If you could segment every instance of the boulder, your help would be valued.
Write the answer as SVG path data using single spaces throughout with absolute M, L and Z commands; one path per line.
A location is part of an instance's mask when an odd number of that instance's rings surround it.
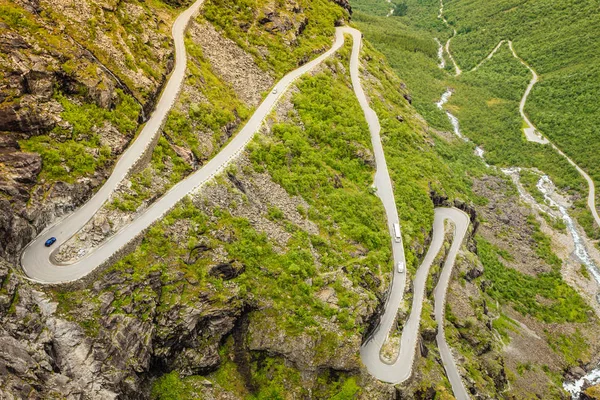
M 470 282 L 479 277 L 483 275 L 484 269 L 482 265 L 477 264 L 470 269 L 469 270 L 466 274 L 466 280 Z
M 212 276 L 219 277 L 223 279 L 228 280 L 232 279 L 238 276 L 245 271 L 245 266 L 237 261 L 230 261 L 225 263 L 220 263 L 212 267 L 209 273 Z

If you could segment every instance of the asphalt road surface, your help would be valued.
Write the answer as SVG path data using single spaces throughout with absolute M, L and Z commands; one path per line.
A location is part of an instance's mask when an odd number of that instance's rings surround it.
M 329 50 L 317 58 L 284 76 L 267 96 L 240 132 L 218 154 L 199 170 L 177 184 L 130 223 L 95 249 L 73 263 L 59 264 L 52 260 L 60 245 L 78 232 L 102 206 L 160 132 L 161 127 L 176 99 L 185 76 L 186 56 L 183 38 L 189 20 L 197 11 L 204 0 L 198 0 L 178 17 L 173 27 L 176 56 L 176 65 L 152 115 L 134 142 L 119 159 L 111 176 L 95 195 L 79 209 L 47 228 L 26 247 L 21 258 L 22 268 L 29 278 L 41 283 L 63 283 L 80 279 L 108 261 L 126 245 L 160 219 L 182 199 L 210 180 L 242 152 L 282 94 L 292 82 L 315 67 L 339 49 L 344 44 L 344 33 L 353 36 L 353 46 L 350 64 L 350 72 L 355 93 L 367 119 L 377 165 L 374 185 L 385 209 L 395 265 L 399 262 L 405 262 L 403 243 L 395 241 L 393 225 L 399 221 L 390 178 L 380 137 L 380 125 L 376 113 L 370 108 L 360 82 L 359 69 L 359 58 L 362 34 L 355 29 L 347 27 L 337 28 L 335 42 Z M 419 317 L 422 306 L 423 290 L 416 295 L 411 316 L 402 339 L 402 353 L 394 365 L 383 364 L 379 358 L 379 351 L 390 329 L 403 295 L 406 282 L 406 273 L 399 273 L 394 266 L 392 286 L 382 323 L 371 341 L 361 348 L 361 355 L 369 371 L 377 378 L 390 382 L 399 382 L 410 376 L 418 332 L 419 318 L 413 318 L 413 314 Z M 443 223 L 438 216 L 449 215 L 443 218 L 456 218 L 454 209 L 437 209 L 434 230 L 434 239 L 427 258 L 416 277 L 424 289 L 427 273 L 443 239 Z M 52 247 L 44 247 L 44 241 L 53 236 L 58 239 Z M 466 231 L 468 221 L 460 229 Z
M 132 240 L 141 234 L 155 222 L 159 220 L 183 198 L 197 189 L 212 178 L 231 162 L 245 147 L 272 109 L 279 97 L 292 82 L 321 63 L 343 45 L 344 39 L 343 34 L 344 28 L 337 28 L 334 45 L 325 53 L 286 75 L 276 85 L 276 93 L 270 92 L 240 132 L 212 159 L 200 169 L 177 184 L 129 224 L 123 228 L 97 248 L 73 263 L 59 264 L 53 261 L 53 256 L 60 246 L 83 227 L 106 201 L 117 186 L 158 133 L 164 120 L 176 98 L 185 74 L 186 55 L 183 40 L 184 32 L 190 17 L 196 12 L 203 0 L 199 0 L 187 10 L 179 16 L 173 28 L 177 54 L 177 63 L 158 104 L 156 110 L 136 140 L 120 158 L 112 175 L 94 196 L 78 210 L 52 225 L 44 231 L 26 247 L 21 257 L 21 265 L 28 278 L 41 283 L 61 283 L 78 280 L 106 262 Z M 57 238 L 56 244 L 48 248 L 43 245 L 46 239 L 53 236 Z
M 353 46 L 350 64 L 350 71 L 353 88 L 368 124 L 376 163 L 376 172 L 374 182 L 377 194 L 384 206 L 388 223 L 394 260 L 393 277 L 383 316 L 370 339 L 365 342 L 360 350 L 361 358 L 369 373 L 378 379 L 391 383 L 399 383 L 411 377 L 419 330 L 421 312 L 426 282 L 430 266 L 441 247 L 444 237 L 444 221 L 448 219 L 454 222 L 455 230 L 454 240 L 435 292 L 436 319 L 442 328 L 437 336 L 438 346 L 442 355 L 442 360 L 457 400 L 469 399 L 463 383 L 443 334 L 445 295 L 455 258 L 469 226 L 469 218 L 465 213 L 457 209 L 445 208 L 436 208 L 433 230 L 433 239 L 427 254 L 414 280 L 414 293 L 412 310 L 409 319 L 404 327 L 399 355 L 393 365 L 381 361 L 380 352 L 393 326 L 396 315 L 403 298 L 406 281 L 406 272 L 399 273 L 397 267 L 398 262 L 406 263 L 402 240 L 396 243 L 393 225 L 399 221 L 392 185 L 380 136 L 381 127 L 376 113 L 370 107 L 361 85 L 359 73 L 359 58 L 362 36 L 360 32 L 351 28 L 339 28 L 345 33 L 351 34 L 353 38 Z
M 447 376 L 451 384 L 454 396 L 458 400 L 467 400 L 470 398 L 466 390 L 449 347 L 445 338 L 444 328 L 445 320 L 444 315 L 447 289 L 456 258 L 458 252 L 465 236 L 470 222 L 469 216 L 462 211 L 455 208 L 439 208 L 435 210 L 434 231 L 434 236 L 439 232 L 444 232 L 444 220 L 451 220 L 454 224 L 454 238 L 451 247 L 447 256 L 439 279 L 434 291 L 434 311 L 435 317 L 438 327 L 438 332 L 436 336 L 436 340 Z
M 383 362 L 380 356 L 380 350 L 387 339 L 392 328 L 398 310 L 398 306 L 391 306 L 389 300 L 386 304 L 385 310 L 378 326 L 371 337 L 361 348 L 361 357 L 369 372 L 377 378 L 383 381 L 396 384 L 404 381 L 411 376 L 419 335 L 419 328 L 426 283 L 430 268 L 443 243 L 444 237 L 444 221 L 449 220 L 454 223 L 455 230 L 453 242 L 445 262 L 444 267 L 434 294 L 436 320 L 442 329 L 439 330 L 437 339 L 443 363 L 457 399 L 469 399 L 453 359 L 452 354 L 445 340 L 443 332 L 445 295 L 456 256 L 466 234 L 469 224 L 469 218 L 464 212 L 453 208 L 435 208 L 432 240 L 426 255 L 414 278 L 413 285 L 413 302 L 410 315 L 403 328 L 399 353 L 396 361 L 390 364 Z M 403 292 L 396 292 L 396 288 L 392 287 L 390 297 L 402 299 Z

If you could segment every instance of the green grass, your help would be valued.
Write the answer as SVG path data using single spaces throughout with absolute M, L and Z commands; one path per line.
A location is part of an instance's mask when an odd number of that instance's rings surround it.
M 498 332 L 506 343 L 510 343 L 509 331 L 516 332 L 516 333 L 520 332 L 519 328 L 520 326 L 513 320 L 509 317 L 504 314 L 500 314 L 498 318 L 494 319 L 492 323 L 493 328 Z
M 558 334 L 546 332 L 548 342 L 553 350 L 564 357 L 569 367 L 570 366 L 578 366 L 589 361 L 589 345 L 579 331 L 578 329 L 574 334 L 570 335 L 564 334 Z
M 527 224 L 532 228 L 533 232 L 532 237 L 535 242 L 534 249 L 537 255 L 541 258 L 556 271 L 559 271 L 562 264 L 562 260 L 556 256 L 552 249 L 552 243 L 550 237 L 549 237 L 541 231 L 539 221 L 538 223 L 534 215 L 529 215 L 527 219 Z
M 181 377 L 177 371 L 166 374 L 153 382 L 151 394 L 151 398 L 155 400 L 183 400 L 194 398 L 200 394 L 197 388 L 207 379 L 230 393 L 234 393 L 250 400 L 281 400 L 289 398 L 290 388 L 297 390 L 303 395 L 311 394 L 316 398 L 335 400 L 354 400 L 363 391 L 358 385 L 355 378 L 349 377 L 342 373 L 333 376 L 327 371 L 319 373 L 316 388 L 309 392 L 307 388 L 303 388 L 303 381 L 299 371 L 291 366 L 279 357 L 272 357 L 258 352 L 250 363 L 252 382 L 256 389 L 255 393 L 250 393 L 244 385 L 244 378 L 239 374 L 237 365 L 227 358 L 217 371 L 205 377 L 199 376 Z M 232 341 L 228 340 L 220 353 L 224 358 L 232 349 Z
M 469 203 L 479 201 L 473 194 L 471 189 L 473 177 L 481 176 L 486 171 L 483 163 L 473 155 L 473 144 L 457 141 L 449 142 L 436 135 L 430 135 L 427 131 L 428 127 L 414 116 L 414 111 L 408 104 L 398 89 L 402 84 L 381 54 L 366 41 L 363 52 L 364 56 L 370 60 L 366 65 L 367 72 L 379 80 L 380 84 L 368 85 L 366 89 L 370 96 L 372 108 L 377 112 L 382 129 L 381 134 L 388 167 L 394 186 L 394 193 L 402 228 L 403 240 L 408 244 L 405 250 L 409 268 L 416 268 L 418 255 L 414 250 L 419 245 L 424 243 L 433 222 L 433 205 L 431 199 L 431 190 L 446 196 L 452 200 L 457 199 Z M 398 122 L 397 115 L 405 117 L 405 122 Z
M 459 34 L 453 42 L 454 56 L 465 69 L 470 68 L 490 50 L 501 38 L 512 38 L 517 53 L 530 64 L 541 76 L 540 81 L 534 88 L 525 108 L 535 125 L 595 178 L 596 182 L 600 181 L 599 153 L 600 142 L 595 139 L 594 128 L 600 124 L 600 116 L 595 94 L 600 93 L 600 56 L 597 49 L 600 44 L 600 37 L 594 33 L 600 14 L 597 2 L 593 0 L 575 0 L 557 1 L 536 0 L 525 2 L 518 0 L 503 0 L 491 2 L 458 0 L 447 4 L 446 11 L 449 22 L 457 28 Z
M 487 291 L 492 298 L 501 302 L 510 304 L 518 311 L 524 314 L 530 315 L 542 321 L 549 323 L 580 322 L 587 322 L 589 318 L 587 312 L 590 308 L 582 297 L 562 279 L 560 272 L 556 271 L 538 274 L 536 278 L 507 267 L 500 261 L 498 252 L 495 248 L 480 235 L 477 239 L 478 245 L 478 253 L 484 267 L 484 278 L 490 280 L 493 284 Z
M 190 149 L 199 160 L 205 160 L 210 158 L 218 151 L 225 140 L 225 128 L 229 125 L 240 126 L 250 117 L 251 112 L 236 95 L 233 89 L 216 74 L 203 54 L 201 47 L 197 45 L 188 37 L 186 41 L 186 48 L 188 52 L 188 76 L 186 80 L 186 84 L 197 89 L 207 101 L 195 102 L 191 103 L 188 110 L 173 109 L 170 113 L 164 128 L 165 132 L 175 144 Z M 210 132 L 212 137 L 210 150 L 201 144 L 198 137 L 197 132 Z M 184 96 L 178 103 L 183 104 L 192 101 Z
M 541 204 L 545 204 L 545 199 L 543 193 L 537 188 L 537 184 L 540 178 L 539 174 L 537 174 L 529 170 L 523 169 L 520 172 L 520 181 L 523 186 L 530 195 L 535 199 L 537 203 Z
M 115 126 L 124 137 L 131 137 L 136 129 L 139 107 L 132 98 L 117 89 L 119 100 L 114 110 L 108 110 L 89 103 L 79 104 L 58 93 L 56 97 L 64 109 L 60 116 L 71 125 L 73 129 L 67 130 L 57 126 L 49 135 L 34 136 L 19 142 L 23 151 L 36 152 L 42 157 L 42 166 L 41 177 L 49 181 L 58 181 L 73 182 L 79 178 L 93 174 L 113 159 L 110 149 L 106 146 L 101 144 L 99 134 L 94 132 L 94 128 L 100 128 L 107 122 Z M 64 140 L 56 140 L 56 136 L 63 136 Z
M 158 88 L 163 76 L 167 74 L 167 50 L 172 49 L 171 25 L 175 18 L 183 9 L 174 7 L 166 2 L 158 0 L 152 0 L 143 2 L 127 3 L 115 3 L 113 12 L 106 12 L 99 3 L 86 2 L 90 18 L 83 24 L 75 21 L 52 8 L 46 8 L 38 15 L 50 25 L 62 25 L 66 33 L 90 50 L 101 63 L 106 66 L 143 102 L 148 101 Z M 98 38 L 99 33 L 111 42 L 112 46 L 103 46 Z M 148 79 L 142 80 L 131 77 L 140 72 Z M 114 57 L 114 50 L 123 54 L 124 61 Z M 149 41 L 144 41 L 143 37 L 148 37 Z
M 177 155 L 165 138 L 161 136 L 153 151 L 150 165 L 146 167 L 143 171 L 134 174 L 130 177 L 132 193 L 126 193 L 115 196 L 114 200 L 107 207 L 114 208 L 124 211 L 133 212 L 137 210 L 143 202 L 158 194 L 164 193 L 187 175 L 191 171 L 191 167 L 180 157 Z M 167 179 L 156 187 L 152 187 L 152 177 L 158 174 L 163 176 Z M 167 172 L 167 165 L 169 165 L 169 169 Z
M 127 193 L 116 198 L 110 206 L 125 211 L 133 212 L 146 200 L 157 195 L 161 195 L 191 172 L 191 166 L 175 153 L 169 142 L 176 146 L 191 150 L 196 159 L 201 163 L 215 155 L 222 147 L 227 140 L 225 131 L 229 127 L 234 126 L 233 137 L 237 132 L 237 128 L 242 126 L 251 115 L 251 111 L 237 96 L 233 89 L 216 74 L 203 54 L 201 47 L 197 45 L 188 37 L 185 42 L 188 55 L 188 63 L 187 76 L 185 84 L 199 91 L 205 100 L 190 104 L 188 109 L 184 111 L 181 107 L 191 102 L 185 93 L 181 95 L 176 107 L 170 111 L 164 127 L 164 134 L 159 140 L 153 152 L 150 165 L 141 172 L 131 176 L 133 194 Z M 206 146 L 199 138 L 198 132 L 210 134 L 210 145 Z M 151 187 L 153 176 L 161 176 L 166 180 L 155 188 Z
M 208 277 L 206 268 L 210 260 L 202 259 L 192 266 L 183 263 L 190 249 L 207 233 L 223 229 L 233 232 L 235 240 L 223 243 L 213 238 L 214 246 L 223 246 L 229 256 L 246 266 L 246 272 L 235 280 L 242 296 L 267 299 L 278 316 L 277 324 L 290 335 L 320 331 L 315 316 L 336 317 L 344 335 L 360 333 L 364 327 L 356 324 L 348 309 L 336 310 L 316 299 L 315 294 L 326 282 L 317 278 L 321 272 L 335 271 L 344 266 L 350 279 L 357 284 L 362 281 L 366 267 L 377 274 L 379 266 L 390 265 L 389 240 L 380 201 L 370 191 L 373 169 L 353 156 L 358 144 L 364 147 L 369 145 L 369 134 L 358 104 L 343 78 L 326 73 L 302 80 L 294 99 L 304 130 L 291 123 L 273 126 L 272 135 L 255 138 L 248 153 L 258 171 L 266 170 L 292 195 L 302 195 L 310 206 L 307 216 L 320 227 L 320 235 L 310 235 L 284 219 L 282 214 L 273 208 L 267 216 L 286 226 L 292 236 L 283 254 L 274 250 L 274 245 L 264 233 L 257 232 L 246 219 L 234 217 L 226 210 L 214 209 L 214 220 L 187 202 L 166 216 L 164 220 L 150 229 L 140 247 L 117 263 L 114 268 L 135 271 L 136 279 L 143 280 L 149 270 L 167 271 L 176 268 L 203 284 L 191 290 L 189 296 L 207 285 L 222 287 L 220 279 Z M 165 233 L 169 226 L 180 220 L 189 221 L 195 228 L 185 233 L 189 238 L 187 243 L 174 243 Z M 340 284 L 332 282 L 341 303 L 351 305 L 358 303 L 357 295 Z M 165 303 L 184 302 L 188 295 L 178 296 L 166 289 L 163 294 Z M 366 256 L 357 258 L 351 255 L 359 248 L 369 250 Z M 318 254 L 322 271 L 317 271 L 311 248 Z M 341 176 L 342 187 L 334 187 L 334 176 Z M 312 285 L 305 283 L 310 276 L 315 278 Z M 334 338 L 334 344 L 341 339 Z
M 203 7 L 203 16 L 228 37 L 253 56 L 258 66 L 263 69 L 273 71 L 276 77 L 279 77 L 314 57 L 316 53 L 324 51 L 331 46 L 335 30 L 335 22 L 342 19 L 348 18 L 347 12 L 329 0 L 303 0 L 297 1 L 299 13 L 291 12 L 280 6 L 286 3 L 279 2 L 278 12 L 282 18 L 292 21 L 299 21 L 304 16 L 307 22 L 303 31 L 297 36 L 293 31 L 282 32 L 277 29 L 271 32 L 260 21 L 271 8 L 265 0 L 208 0 Z
M 436 37 L 444 42 L 452 32 L 437 18 L 439 0 L 408 0 L 406 16 L 385 19 L 382 8 L 370 0 L 354 0 L 354 21 L 371 43 L 388 58 L 395 72 L 404 79 L 413 97 L 413 104 L 433 127 L 451 131 L 446 116 L 433 105 L 448 87 L 455 89 L 447 108 L 459 118 L 463 134 L 485 149 L 487 161 L 492 165 L 534 167 L 549 175 L 559 188 L 584 197 L 587 192 L 587 185 L 572 166 L 548 146 L 539 146 L 525 141 L 522 131 L 522 120 L 518 113 L 518 103 L 531 77 L 529 71 L 513 57 L 506 44 L 475 73 L 466 72 L 455 79 L 447 53 L 445 57 L 448 65 L 445 71 L 438 69 Z M 540 44 L 541 38 L 557 29 L 547 14 L 553 6 L 537 1 L 526 3 L 511 1 L 490 2 L 457 0 L 447 4 L 445 8 L 451 24 L 455 24 L 459 34 L 452 42 L 451 48 L 462 69 L 467 71 L 485 57 L 501 39 L 512 38 L 519 54 L 533 65 L 535 58 L 527 56 L 529 52 L 535 53 L 539 63 L 536 67 L 541 74 L 561 65 L 560 69 L 543 76 L 530 97 L 526 110 L 535 124 L 554 140 L 561 134 L 571 147 L 573 156 L 580 149 L 578 156 L 590 170 L 597 168 L 598 162 L 591 166 L 596 145 L 589 135 L 590 128 L 597 125 L 597 103 L 589 101 L 599 79 L 595 78 L 596 63 L 584 76 L 573 55 L 577 49 L 582 49 L 582 55 L 589 55 L 594 40 L 567 48 L 561 41 L 561 49 L 556 48 L 558 35 L 552 34 L 550 48 Z M 567 15 L 552 10 L 553 18 L 571 21 L 578 27 L 558 28 L 569 33 L 567 42 L 571 42 L 576 32 L 589 32 L 584 29 L 598 11 L 589 11 L 590 1 L 572 6 Z M 589 236 L 597 236 L 591 215 L 584 202 L 577 202 L 572 214 L 584 228 Z M 531 9 L 543 10 L 544 29 L 532 23 L 539 16 L 531 13 Z M 574 16 L 587 9 L 590 14 L 577 23 Z M 531 32 L 537 44 L 524 46 Z M 511 14 L 508 20 L 503 19 L 506 14 Z M 565 9 L 561 2 L 559 9 Z M 513 6 L 521 11 L 514 11 Z

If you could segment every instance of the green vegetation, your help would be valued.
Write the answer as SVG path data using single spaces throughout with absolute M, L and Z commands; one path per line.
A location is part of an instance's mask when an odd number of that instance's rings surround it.
M 540 214 L 544 219 L 551 227 L 559 232 L 563 233 L 567 233 L 567 229 L 566 224 L 562 219 L 554 217 L 546 213 L 540 213 Z
M 589 320 L 587 312 L 590 308 L 582 297 L 562 279 L 561 273 L 555 270 L 551 272 L 538 274 L 536 278 L 507 267 L 500 261 L 498 252 L 495 247 L 479 235 L 477 239 L 479 256 L 485 269 L 484 277 L 494 283 L 486 292 L 494 299 L 511 305 L 519 312 L 533 316 L 542 321 L 550 323 L 573 322 L 585 322 Z
M 318 332 L 321 328 L 314 317 L 336 318 L 343 333 L 354 334 L 362 332 L 363 327 L 355 323 L 350 307 L 358 302 L 357 294 L 340 283 L 319 278 L 319 273 L 339 270 L 344 265 L 348 276 L 357 284 L 362 281 L 366 268 L 378 273 L 379 266 L 390 265 L 390 250 L 381 203 L 369 190 L 374 170 L 355 156 L 356 149 L 368 146 L 370 138 L 356 99 L 341 77 L 326 72 L 303 80 L 293 100 L 304 130 L 291 123 L 274 125 L 271 136 L 259 137 L 252 142 L 248 154 L 257 171 L 269 170 L 274 179 L 293 195 L 301 195 L 309 203 L 308 217 L 319 226 L 320 235 L 310 235 L 285 219 L 281 212 L 272 208 L 267 216 L 282 224 L 292 235 L 284 252 L 275 251 L 273 244 L 264 233 L 258 233 L 246 219 L 232 216 L 227 210 L 215 208 L 211 218 L 188 201 L 167 215 L 163 221 L 150 229 L 138 249 L 115 264 L 114 269 L 133 270 L 135 281 L 142 281 L 150 271 L 161 271 L 166 274 L 175 269 L 183 272 L 192 280 L 200 282 L 198 286 L 188 285 L 182 294 L 173 289 L 164 288 L 161 303 L 165 305 L 184 302 L 204 287 L 224 288 L 222 280 L 207 275 L 210 260 L 202 257 L 191 265 L 185 263 L 190 250 L 211 232 L 225 230 L 233 234 L 234 240 L 227 242 L 211 237 L 209 243 L 211 248 L 222 246 L 230 257 L 246 266 L 246 272 L 234 280 L 242 296 L 268 300 L 278 326 L 290 335 Z M 317 299 L 315 293 L 327 284 L 331 285 L 344 308 L 337 310 Z M 175 223 L 189 223 L 188 231 L 177 229 L 177 235 L 186 234 L 188 242 L 174 242 L 172 228 Z M 321 351 L 328 352 L 342 339 L 333 337 Z M 319 256 L 319 271 L 310 248 Z M 361 253 L 365 249 L 369 250 L 365 256 L 352 255 Z M 158 148 L 168 148 L 164 141 Z M 305 281 L 313 277 L 311 285 Z
M 354 93 L 340 80 L 335 79 L 331 72 L 304 79 L 297 85 L 300 91 L 292 100 L 304 126 L 303 130 L 296 124 L 286 123 L 273 126 L 271 136 L 259 138 L 260 147 L 253 143 L 250 149 L 250 157 L 257 171 L 267 170 L 276 182 L 283 186 L 291 195 L 301 194 L 309 202 L 311 219 L 319 221 L 327 232 L 334 233 L 336 224 L 342 233 L 354 241 L 364 243 L 369 251 L 369 265 L 387 264 L 390 254 L 382 207 L 379 199 L 370 193 L 368 189 L 372 181 L 373 169 L 356 156 L 356 150 L 369 146 L 368 130 Z M 340 261 L 337 257 L 326 261 L 327 267 L 332 267 Z
M 19 29 L 35 30 L 39 29 L 39 25 L 35 22 L 29 13 L 24 13 L 22 9 L 7 1 L 3 0 L 0 3 L 0 20 L 5 23 L 9 26 Z
M 158 194 L 164 193 L 187 175 L 191 169 L 173 150 L 164 137 L 161 137 L 154 149 L 150 165 L 141 172 L 131 175 L 131 188 L 134 193 L 125 193 L 115 197 L 109 207 L 125 211 L 133 212 L 137 210 L 143 202 Z M 168 178 L 161 182 L 155 187 L 152 186 L 152 176 L 156 174 L 160 174 Z
M 381 8 L 370 0 L 356 0 L 352 2 L 355 11 L 354 20 L 370 42 L 387 57 L 396 73 L 404 79 L 413 97 L 413 104 L 433 127 L 451 131 L 446 117 L 434 104 L 447 88 L 454 88 L 454 93 L 446 107 L 459 118 L 463 134 L 485 149 L 487 163 L 500 166 L 534 167 L 550 176 L 557 186 L 585 197 L 587 185 L 566 160 L 549 147 L 526 142 L 522 130 L 522 120 L 518 112 L 518 104 L 531 77 L 530 73 L 512 54 L 505 43 L 495 55 L 475 72 L 466 72 L 457 78 L 447 71 L 453 70 L 446 53 L 446 71 L 438 68 L 436 36 L 443 43 L 452 33 L 437 17 L 439 5 L 437 0 L 408 0 L 405 17 L 385 18 Z M 462 69 L 467 71 L 481 61 L 501 39 L 514 38 L 508 34 L 500 35 L 498 29 L 490 29 L 480 21 L 487 21 L 493 26 L 504 22 L 502 18 L 491 19 L 490 15 L 513 8 L 505 6 L 509 1 L 491 3 L 458 1 L 447 5 L 445 9 L 451 24 L 457 21 L 458 37 L 452 40 L 452 50 Z M 570 131 L 587 132 L 595 121 L 587 117 L 590 106 L 583 107 L 583 95 L 577 95 L 579 107 L 576 115 L 564 115 L 558 110 L 570 102 L 569 97 L 561 88 L 562 97 L 551 106 L 546 103 L 556 100 L 556 96 L 545 96 L 544 113 L 549 114 L 549 110 L 565 124 L 571 119 L 587 124 L 587 128 Z M 549 115 L 546 123 L 542 115 L 535 112 L 537 95 L 546 84 L 546 78 L 542 77 L 542 82 L 535 88 L 527 107 L 535 124 L 547 135 L 552 128 Z M 574 215 L 590 237 L 596 235 L 592 217 L 584 202 L 577 202 Z M 515 38 L 514 43 L 517 50 L 527 61 L 531 62 L 521 42 Z M 511 15 L 510 29 L 519 29 L 524 25 Z M 514 8 L 525 9 L 531 6 L 512 1 Z M 461 7 L 470 9 L 470 14 L 455 11 Z M 589 7 L 589 2 L 584 6 L 576 6 L 578 11 Z M 559 58 L 549 55 L 556 53 L 548 49 L 547 58 Z M 581 28 L 591 20 L 586 16 Z M 532 18 L 530 13 L 526 19 L 521 13 L 521 21 Z M 465 20 L 469 21 L 468 27 L 461 27 Z M 535 30 L 541 35 L 542 30 L 536 25 Z M 495 9 L 483 18 L 481 14 Z M 535 24 L 520 32 L 528 32 Z M 582 78 L 580 82 L 589 82 L 589 78 Z M 581 145 L 591 152 L 597 150 Z M 565 67 L 564 76 L 568 75 L 569 69 Z M 545 11 L 553 7 L 544 5 Z M 495 38 L 483 40 L 483 36 Z M 545 34 L 550 30 L 546 25 Z M 567 53 L 572 54 L 572 46 Z M 585 93 L 594 93 L 588 89 Z
M 498 318 L 494 319 L 492 323 L 493 328 L 498 332 L 507 344 L 510 340 L 508 331 L 519 332 L 519 325 L 513 320 L 509 317 L 504 314 L 500 314 Z
M 226 391 L 250 400 L 281 400 L 289 398 L 290 388 L 300 391 L 295 393 L 322 399 L 337 400 L 349 400 L 356 399 L 361 390 L 355 379 L 344 374 L 335 374 L 325 371 L 318 376 L 316 386 L 311 392 L 304 388 L 302 378 L 299 371 L 289 366 L 280 357 L 272 357 L 257 352 L 249 364 L 253 384 L 257 390 L 252 394 L 244 385 L 244 379 L 238 371 L 238 366 L 225 355 L 234 350 L 231 337 L 221 349 L 220 353 L 224 361 L 220 368 L 215 372 L 204 377 L 196 376 L 180 377 L 176 371 L 164 375 L 154 382 L 151 397 L 156 400 L 187 400 L 197 394 L 197 386 L 207 379 L 217 385 L 217 391 Z
M 468 203 L 477 199 L 471 192 L 472 179 L 485 173 L 485 166 L 473 153 L 473 144 L 456 141 L 448 141 L 436 135 L 430 136 L 427 132 L 427 127 L 418 119 L 413 116 L 414 112 L 403 97 L 400 89 L 402 84 L 390 68 L 382 55 L 375 50 L 366 41 L 362 55 L 370 60 L 366 65 L 367 72 L 379 80 L 380 84 L 365 87 L 371 98 L 371 107 L 377 112 L 382 128 L 381 135 L 389 171 L 394 185 L 394 192 L 405 243 L 415 244 L 424 242 L 433 222 L 433 206 L 430 196 L 432 190 L 453 199 L 458 199 Z M 416 267 L 418 254 L 414 253 L 413 246 L 405 248 L 408 266 Z M 404 117 L 405 121 L 400 123 L 398 116 Z
M 594 386 L 587 388 L 584 392 L 588 397 L 593 399 L 596 398 L 600 398 L 600 385 L 594 385 Z
M 203 54 L 201 47 L 194 43 L 189 36 L 186 40 L 186 47 L 188 54 L 188 66 L 185 84 L 199 92 L 205 100 L 193 103 L 185 92 L 180 95 L 176 105 L 169 114 L 162 135 L 153 151 L 151 163 L 142 172 L 131 175 L 133 194 L 127 193 L 116 198 L 110 206 L 125 211 L 134 211 L 146 200 L 164 193 L 191 172 L 192 168 L 174 150 L 174 145 L 191 151 L 196 159 L 202 161 L 209 159 L 221 149 L 228 139 L 236 134 L 238 129 L 250 117 L 251 112 L 237 96 L 233 89 L 216 74 Z M 165 179 L 152 179 L 159 176 Z
M 481 301 L 469 298 L 472 307 L 475 315 L 464 318 L 459 318 L 453 313 L 449 301 L 445 306 L 445 314 L 447 322 L 445 328 L 446 340 L 451 348 L 459 351 L 465 357 L 461 364 L 465 369 L 468 377 L 472 380 L 477 393 L 485 393 L 492 398 L 500 398 L 501 387 L 497 386 L 497 377 L 504 375 L 504 366 L 500 359 L 496 359 L 492 355 L 496 347 L 492 331 L 486 327 L 488 316 L 483 313 Z
M 580 267 L 579 272 L 584 278 L 588 280 L 591 279 L 591 276 L 587 268 L 584 264 L 581 264 Z
M 597 2 L 593 0 L 580 0 L 552 1 L 536 0 L 525 3 L 519 0 L 484 1 L 472 2 L 462 0 L 449 3 L 445 12 L 450 23 L 456 27 L 459 33 L 452 43 L 454 55 L 459 63 L 466 69 L 476 64 L 500 39 L 511 38 L 517 53 L 541 75 L 541 80 L 534 88 L 528 101 L 526 110 L 537 127 L 593 176 L 596 182 L 600 182 L 600 169 L 599 165 L 600 143 L 595 139 L 594 130 L 600 123 L 596 94 L 600 92 L 600 55 L 597 50 L 600 45 L 600 37 L 594 34 L 600 14 Z
M 407 4 L 405 3 L 394 3 L 393 6 L 393 13 L 392 15 L 396 17 L 400 17 L 406 15 L 408 8 Z
M 158 88 L 163 76 L 168 74 L 167 65 L 168 50 L 173 48 L 171 33 L 171 25 L 181 10 L 173 7 L 165 1 L 157 0 L 151 0 L 140 2 L 119 2 L 114 5 L 114 10 L 108 11 L 99 2 L 85 1 L 85 7 L 90 16 L 85 23 L 79 23 L 51 7 L 44 8 L 38 15 L 50 26 L 64 25 L 64 32 L 93 53 L 102 64 L 106 66 L 143 102 L 149 99 Z M 148 79 L 140 79 L 134 76 L 141 72 Z M 99 36 L 106 39 L 112 43 L 108 47 L 105 40 L 98 40 Z M 87 77 L 85 71 L 75 71 L 82 76 Z M 115 57 L 115 54 L 122 54 L 122 57 Z M 80 60 L 73 60 L 77 64 Z
M 532 238 L 535 242 L 535 253 L 556 271 L 560 271 L 560 268 L 563 262 L 553 253 L 551 239 L 541 231 L 539 221 L 538 223 L 534 215 L 529 215 L 527 221 L 528 224 L 533 230 Z
M 236 129 L 232 132 L 227 132 L 227 126 L 237 127 L 251 116 L 251 112 L 236 95 L 232 88 L 214 73 L 208 61 L 203 55 L 201 47 L 196 44 L 188 37 L 186 41 L 186 48 L 188 52 L 188 66 L 186 84 L 198 90 L 206 101 L 194 102 L 187 106 L 191 101 L 184 93 L 178 101 L 179 106 L 171 111 L 164 128 L 165 134 L 171 139 L 174 144 L 190 149 L 198 160 L 210 159 L 215 153 L 219 151 L 222 144 L 227 141 L 229 135 L 234 135 Z M 210 132 L 212 136 L 211 145 L 207 148 L 205 144 L 200 143 L 199 132 Z
M 564 357 L 569 367 L 570 366 L 578 366 L 589 361 L 589 345 L 581 334 L 578 329 L 574 334 L 570 335 L 546 332 L 548 342 L 553 350 Z
M 41 176 L 47 180 L 54 181 L 59 180 L 67 182 L 72 182 L 81 177 L 91 175 L 99 169 L 104 167 L 111 159 L 111 152 L 108 146 L 100 144 L 100 134 L 95 130 L 110 122 L 125 137 L 131 137 L 137 125 L 137 118 L 140 108 L 131 97 L 118 90 L 119 99 L 116 106 L 113 110 L 108 110 L 89 103 L 78 104 L 60 94 L 55 96 L 64 109 L 60 116 L 73 127 L 69 130 L 57 127 L 48 135 L 36 136 L 20 141 L 20 145 L 23 150 L 40 154 L 43 160 Z M 55 137 L 65 138 L 60 140 Z
M 537 188 L 537 184 L 540 179 L 539 174 L 526 169 L 522 169 L 519 174 L 520 174 L 520 181 L 523 186 L 530 195 L 534 198 L 537 203 L 541 204 L 545 204 L 544 194 Z
M 347 12 L 329 0 L 301 0 L 296 2 L 300 15 L 292 10 L 287 9 L 284 2 L 278 2 L 277 11 L 281 20 L 287 21 L 295 26 L 290 30 L 272 26 L 276 24 L 266 15 L 272 12 L 273 5 L 264 0 L 207 0 L 203 7 L 204 17 L 222 31 L 228 37 L 253 56 L 257 64 L 263 69 L 272 71 L 279 77 L 295 68 L 299 65 L 313 58 L 315 53 L 322 52 L 331 46 L 335 28 L 335 22 L 348 17 Z M 306 18 L 307 24 L 301 29 L 300 20 L 302 14 Z

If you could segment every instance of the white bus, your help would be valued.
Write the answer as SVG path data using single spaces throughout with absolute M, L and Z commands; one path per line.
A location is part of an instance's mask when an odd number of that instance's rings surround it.
M 399 243 L 401 240 L 401 233 L 399 223 L 394 223 L 394 240 Z

